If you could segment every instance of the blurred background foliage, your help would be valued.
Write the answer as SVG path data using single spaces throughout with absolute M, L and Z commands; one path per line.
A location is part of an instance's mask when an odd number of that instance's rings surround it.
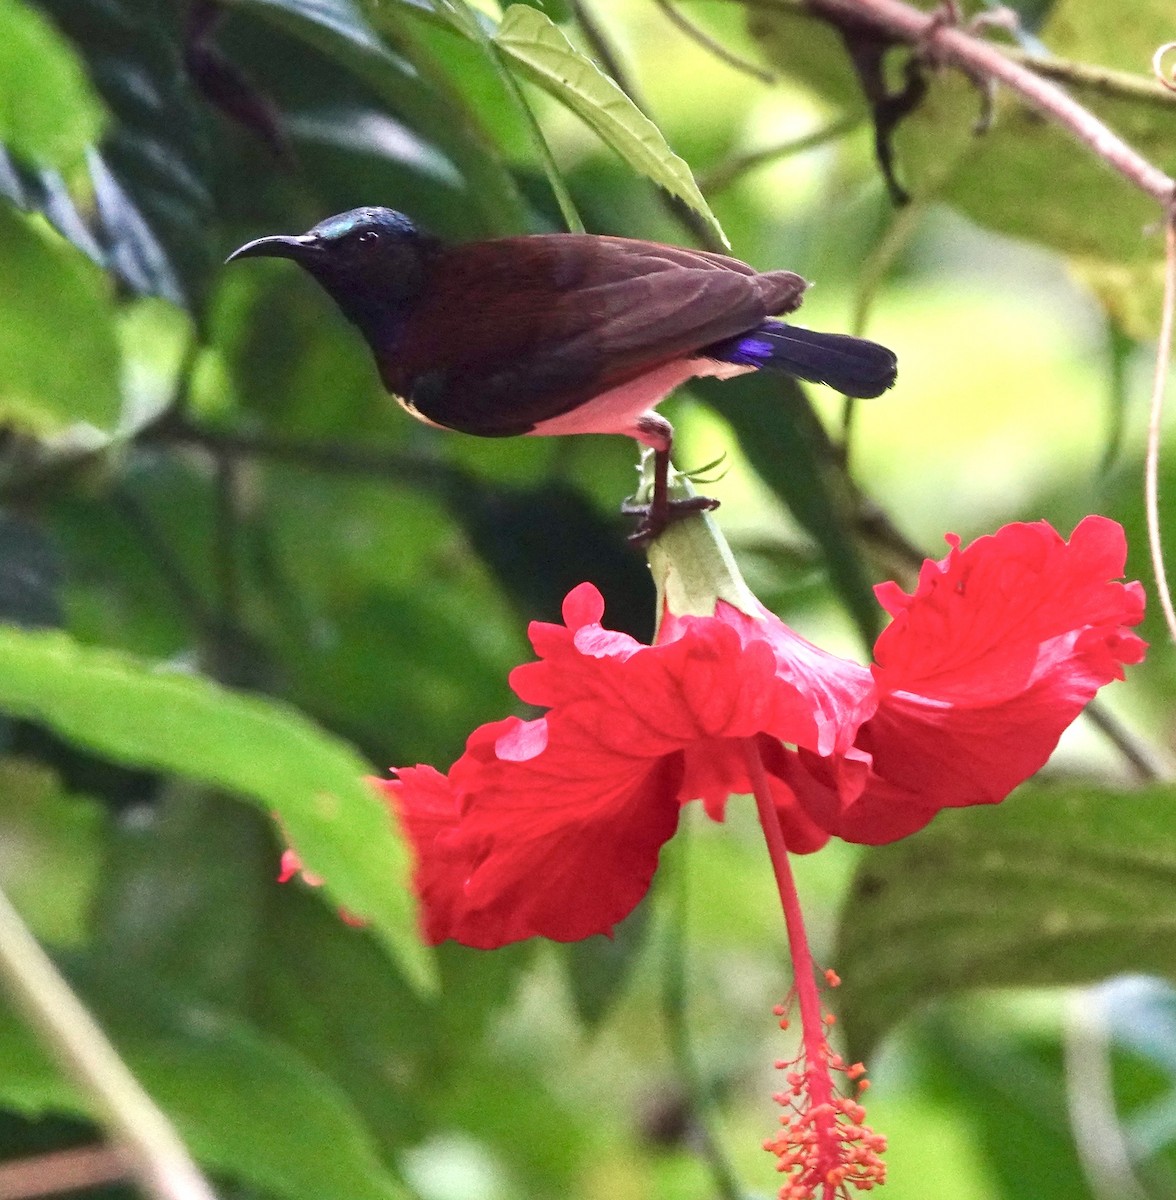
M 789 987 L 777 900 L 752 814 L 736 802 L 724 828 L 696 820 L 670 848 L 652 896 L 610 941 L 437 953 L 438 989 L 413 934 L 403 847 L 361 777 L 395 764 L 452 762 L 473 726 L 513 710 L 506 672 L 528 656 L 526 621 L 553 618 L 568 587 L 590 578 L 606 593 L 608 625 L 649 636 L 653 591 L 617 508 L 634 483 L 634 447 L 623 439 L 480 441 L 416 426 L 382 392 L 361 342 L 311 282 L 282 262 L 219 267 L 237 244 L 365 203 L 391 204 L 452 239 L 557 229 L 576 211 L 591 231 L 715 245 L 720 223 L 738 257 L 814 279 L 803 313 L 813 327 L 865 331 L 899 352 L 899 386 L 846 414 L 838 397 L 763 378 L 689 389 L 668 405 L 683 467 L 723 460 L 720 521 L 761 598 L 814 641 L 864 656 L 878 627 L 871 583 L 910 575 L 950 530 L 968 539 L 1009 520 L 1047 518 L 1067 532 L 1089 510 L 1117 517 L 1131 536 L 1130 576 L 1148 579 L 1141 499 L 1143 396 L 1159 306 L 1159 210 L 1075 143 L 1003 92 L 990 98 L 963 76 L 924 68 L 924 100 L 894 133 L 898 207 L 876 164 L 869 111 L 839 35 L 788 0 L 559 0 L 501 11 L 456 0 L 0 0 L 0 618 L 0 880 L 227 1197 L 447 1200 L 689 1198 L 722 1195 L 723 1161 L 749 1196 L 771 1193 L 772 1060 L 792 1054 L 770 1012 Z M 837 1000 L 848 1045 L 872 1065 L 871 1121 L 890 1137 L 890 1200 L 1176 1196 L 1176 801 L 1170 784 L 1174 656 L 1153 616 L 1151 658 L 1067 736 L 1047 771 L 996 811 L 952 812 L 906 843 L 876 851 L 833 845 L 797 865 L 820 956 L 846 980 Z M 1176 168 L 1176 98 L 1148 82 L 1153 49 L 1176 36 L 1170 1 L 1020 0 L 1018 28 L 991 35 L 1068 79 L 1072 92 L 1171 174 Z M 0 1018 L 0 1162 L 96 1141 L 89 1104 L 50 1066 L 22 1021 Z M 322 891 L 274 882 L 286 838 L 327 882 Z M 911 52 L 893 48 L 883 70 L 897 88 Z

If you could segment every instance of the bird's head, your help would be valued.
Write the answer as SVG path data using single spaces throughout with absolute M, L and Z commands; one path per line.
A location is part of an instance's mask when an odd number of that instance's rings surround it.
M 233 252 L 225 262 L 251 257 L 278 257 L 291 259 L 311 274 L 369 339 L 384 337 L 402 319 L 424 284 L 427 264 L 440 245 L 435 238 L 419 230 L 407 216 L 388 208 L 365 206 L 326 219 L 301 235 L 271 235 L 250 241 Z

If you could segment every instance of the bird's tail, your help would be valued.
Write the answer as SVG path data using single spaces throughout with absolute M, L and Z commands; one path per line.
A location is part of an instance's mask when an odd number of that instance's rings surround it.
M 809 382 L 826 384 L 845 395 L 858 398 L 874 398 L 892 386 L 896 379 L 897 361 L 895 354 L 880 344 L 853 336 L 813 331 L 778 320 L 766 320 L 754 329 L 706 348 L 702 353 L 709 357 L 768 370 L 780 371 Z

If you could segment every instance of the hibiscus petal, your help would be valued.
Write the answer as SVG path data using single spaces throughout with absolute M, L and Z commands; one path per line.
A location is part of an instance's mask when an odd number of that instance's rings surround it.
M 806 751 L 789 752 L 774 766 L 815 822 L 845 840 L 877 844 L 904 837 L 925 825 L 941 808 L 997 803 L 1047 761 L 1059 738 L 1103 684 L 1122 676 L 1122 664 L 1139 661 L 1146 644 L 1125 628 L 1143 619 L 1143 597 L 1140 585 L 1108 582 L 1106 575 L 1124 569 L 1122 529 L 1103 518 L 1087 518 L 1066 544 L 1046 523 L 1010 526 L 924 567 L 915 593 L 908 598 L 896 589 L 883 589 L 882 600 L 896 618 L 879 639 L 875 675 L 881 692 L 876 713 L 861 726 L 852 753 L 823 759 Z
M 1012 524 L 959 550 L 958 539 L 945 560 L 924 563 L 915 592 L 907 597 L 893 583 L 877 589 L 879 600 L 895 619 L 876 641 L 874 677 L 882 693 L 905 691 L 954 703 L 989 704 L 1015 695 L 1036 677 L 1053 639 L 1085 628 L 1104 641 L 1124 625 L 1137 625 L 1144 615 L 1142 586 L 1112 582 L 1123 573 L 1127 546 L 1121 526 L 1105 518 L 1092 516 L 1079 523 L 1068 544 L 1048 523 Z M 1122 661 L 1138 661 L 1144 644 L 1128 634 L 1129 644 L 1117 648 Z
M 675 831 L 679 813 L 677 797 L 682 771 L 681 755 L 644 759 L 602 753 L 589 734 L 570 722 L 553 731 L 544 721 L 524 722 L 512 718 L 478 728 L 447 778 L 427 766 L 400 770 L 399 778 L 384 784 L 418 855 L 414 884 L 421 902 L 424 933 L 431 945 L 451 938 L 469 946 L 488 949 L 536 936 L 567 942 L 610 931 L 645 895 L 657 865 L 660 847 Z
M 463 816 L 456 842 L 472 867 L 445 934 L 467 945 L 489 948 L 536 936 L 567 942 L 610 931 L 633 909 L 649 888 L 662 844 L 674 834 L 680 809 L 676 799 L 682 768 L 681 755 L 643 760 L 606 754 L 578 737 L 549 730 L 547 747 L 541 756 L 517 763 L 485 758 L 464 768 Z

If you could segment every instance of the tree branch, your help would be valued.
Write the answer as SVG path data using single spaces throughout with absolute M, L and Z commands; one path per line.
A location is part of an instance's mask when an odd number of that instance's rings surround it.
M 983 78 L 1006 85 L 1029 105 L 1065 129 L 1132 184 L 1168 208 L 1176 197 L 1176 183 L 1057 85 L 1029 66 L 1023 52 L 1012 53 L 900 0 L 738 0 L 758 6 L 805 13 L 846 30 L 867 32 L 885 40 L 916 47 L 939 63 L 955 67 L 972 78 Z M 1144 89 L 1155 100 L 1162 89 L 1153 85 Z M 1070 71 L 1068 78 L 1077 83 L 1082 72 Z M 1100 73 L 1105 85 L 1111 73 Z

